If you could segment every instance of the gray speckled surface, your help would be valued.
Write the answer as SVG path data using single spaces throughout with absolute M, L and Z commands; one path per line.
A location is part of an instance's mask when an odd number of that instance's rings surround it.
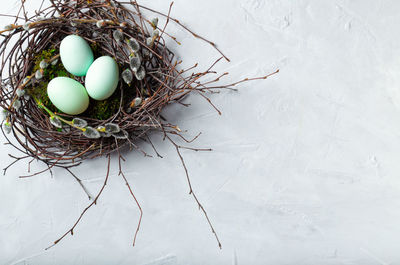
M 279 67 L 282 73 L 266 81 L 244 84 L 238 93 L 226 92 L 213 96 L 214 103 L 224 112 L 221 117 L 200 98 L 191 97 L 192 108 L 170 107 L 164 115 L 189 131 L 188 136 L 203 133 L 194 146 L 214 148 L 212 153 L 184 153 L 194 186 L 215 224 L 224 248 L 219 250 L 205 221 L 188 193 L 184 172 L 172 147 L 154 134 L 153 139 L 165 159 L 145 158 L 136 153 L 126 154 L 125 171 L 144 209 L 144 217 L 136 248 L 131 248 L 131 240 L 136 226 L 138 211 L 114 165 L 109 184 L 97 206 L 91 209 L 75 230 L 75 234 L 47 252 L 43 250 L 70 226 L 88 202 L 80 187 L 64 171 L 56 171 L 53 179 L 47 174 L 23 180 L 17 178 L 27 170 L 24 164 L 19 164 L 0 180 L 0 264 L 36 265 L 91 264 L 166 264 L 170 265 L 201 264 L 271 264 L 275 265 L 400 264 L 400 162 L 400 36 L 398 32 L 400 21 L 400 2 L 393 0 L 201 0 L 176 0 L 172 14 L 196 31 L 219 44 L 220 48 L 232 59 L 232 63 L 222 63 L 218 69 L 232 73 L 226 81 L 267 73 Z M 183 43 L 178 52 L 188 66 L 198 61 L 204 69 L 218 55 L 214 50 L 171 24 L 170 31 Z M 101 159 L 89 162 L 75 170 L 92 192 L 96 192 L 104 178 L 105 161 Z M 163 0 L 141 1 L 166 12 L 170 2 Z M 17 5 L 13 2 L 0 5 L 1 13 L 11 12 Z M 10 148 L 2 145 L 0 159 L 6 165 Z M 28 1 L 32 8 L 37 5 L 36 1 Z

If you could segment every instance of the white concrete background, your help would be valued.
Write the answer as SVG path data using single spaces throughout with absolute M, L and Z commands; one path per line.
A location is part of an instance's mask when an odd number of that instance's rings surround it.
M 397 31 L 400 20 L 400 2 L 396 0 L 189 0 L 176 0 L 172 14 L 196 31 L 215 41 L 233 61 L 219 65 L 219 70 L 232 73 L 227 82 L 249 76 L 262 75 L 279 68 L 282 72 L 269 80 L 243 84 L 238 93 L 226 92 L 211 97 L 223 113 L 221 117 L 200 98 L 191 97 L 192 108 L 171 107 L 164 114 L 191 134 L 204 133 L 193 146 L 214 148 L 213 153 L 184 153 L 194 186 L 210 215 L 222 241 L 223 249 L 219 250 L 205 220 L 188 194 L 184 173 L 174 149 L 156 135 L 152 137 L 165 159 L 145 158 L 136 153 L 126 154 L 125 171 L 144 209 L 144 217 L 136 248 L 130 247 L 138 216 L 138 211 L 114 165 L 109 184 L 97 206 L 91 209 L 75 230 L 75 234 L 47 252 L 44 248 L 66 231 L 89 202 L 74 180 L 62 171 L 56 171 L 53 179 L 47 174 L 30 179 L 18 179 L 19 175 L 25 173 L 26 165 L 22 162 L 0 179 L 0 264 L 42 265 L 51 264 L 169 264 L 283 264 L 309 265 L 364 264 L 400 264 L 400 36 Z M 199 61 L 203 70 L 219 54 L 172 24 L 169 29 L 184 44 L 177 50 L 188 66 Z M 75 171 L 94 194 L 104 179 L 105 159 L 88 162 Z M 144 4 L 167 11 L 169 0 L 142 0 Z M 3 145 L 0 158 L 4 167 L 9 160 L 7 154 L 17 152 Z M 3 1 L 0 8 L 2 13 L 13 12 L 17 5 Z M 28 1 L 33 10 L 39 1 Z

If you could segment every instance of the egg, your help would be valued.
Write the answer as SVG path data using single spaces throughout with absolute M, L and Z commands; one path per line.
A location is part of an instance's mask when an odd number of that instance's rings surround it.
M 89 99 L 88 95 L 84 86 L 75 80 L 67 77 L 56 77 L 50 81 L 47 87 L 47 92 L 48 96 L 51 101 L 58 109 L 67 114 L 73 115 L 77 115 L 83 113 L 88 107 L 89 103 Z
M 69 35 L 63 39 L 60 45 L 60 57 L 63 64 L 66 70 L 72 74 L 76 76 L 85 76 L 91 64 L 93 63 L 94 59 L 93 51 L 89 45 L 82 37 L 75 35 Z
M 96 59 L 90 67 L 87 73 L 85 81 L 85 85 L 87 92 L 92 99 L 98 100 L 102 100 L 106 99 L 112 95 L 115 91 L 117 87 L 119 80 L 119 69 L 117 64 L 114 59 L 109 56 L 103 56 Z

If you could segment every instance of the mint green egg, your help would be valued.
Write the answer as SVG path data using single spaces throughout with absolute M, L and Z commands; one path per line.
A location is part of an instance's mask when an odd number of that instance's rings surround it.
M 88 95 L 84 86 L 75 80 L 67 77 L 56 77 L 50 81 L 47 87 L 47 92 L 48 96 L 51 101 L 58 109 L 67 114 L 73 115 L 77 115 L 82 113 L 88 108 L 89 104 L 89 99 Z
M 60 57 L 63 64 L 66 70 L 72 74 L 76 76 L 82 76 L 86 75 L 87 71 L 94 60 L 93 52 L 91 48 L 87 42 L 81 37 L 76 35 L 69 35 L 63 39 L 60 45 Z
M 115 91 L 118 85 L 119 79 L 119 69 L 117 64 L 114 59 L 109 56 L 103 56 L 96 59 L 90 67 L 86 75 L 85 84 L 86 90 L 90 97 L 96 100 L 102 100 L 106 99 L 112 95 Z

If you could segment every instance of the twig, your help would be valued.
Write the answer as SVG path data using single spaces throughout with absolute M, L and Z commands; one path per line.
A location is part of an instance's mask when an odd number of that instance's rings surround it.
M 93 198 L 89 191 L 88 190 L 83 184 L 80 178 L 79 178 L 72 172 L 70 168 L 65 168 L 74 178 L 78 183 L 81 187 L 88 197 L 89 200 L 92 200 Z
M 100 190 L 93 201 L 83 210 L 79 217 L 70 229 L 65 233 L 50 246 L 45 249 L 46 250 L 50 249 L 51 248 L 57 244 L 69 234 L 73 235 L 74 232 L 73 232 L 75 228 L 81 220 L 84 215 L 93 205 L 97 204 L 97 201 L 102 193 L 104 189 L 107 184 L 109 176 L 110 168 L 110 156 L 109 154 L 107 158 L 108 160 L 107 167 L 107 171 L 105 179 L 103 184 Z
M 187 180 L 187 181 L 189 188 L 189 194 L 193 197 L 199 208 L 203 213 L 208 223 L 211 230 L 214 235 L 220 249 L 222 249 L 222 245 L 219 239 L 217 232 L 216 232 L 212 223 L 205 209 L 197 197 L 192 187 L 192 186 L 189 174 L 184 160 L 182 155 L 180 151 L 181 146 L 177 145 L 169 136 L 165 134 L 165 137 L 173 144 L 180 159 L 182 165 L 184 169 Z

